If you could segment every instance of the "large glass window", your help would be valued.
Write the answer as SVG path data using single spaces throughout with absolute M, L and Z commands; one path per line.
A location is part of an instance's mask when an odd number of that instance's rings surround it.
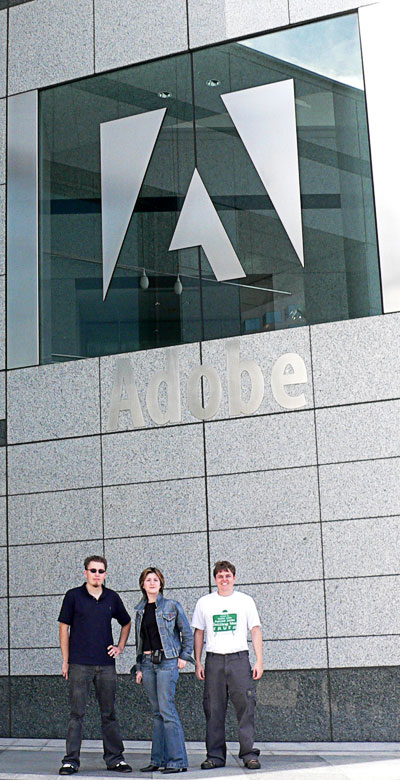
M 356 13 L 341 17 L 170 58 L 43 90 L 40 95 L 41 271 L 40 275 L 41 329 L 41 362 L 48 362 L 127 351 L 378 314 L 382 309 L 364 90 Z M 223 96 L 251 89 L 293 80 L 300 187 L 304 267 L 255 162 L 254 149 L 241 134 Z M 100 124 L 162 108 L 167 109 L 121 248 L 108 292 L 103 302 Z M 242 267 L 244 276 L 217 281 L 215 262 L 207 248 L 215 246 L 216 220 Z M 182 249 L 169 249 L 179 218 L 191 235 L 203 238 L 179 243 Z M 202 189 L 185 201 L 196 167 Z M 293 184 L 282 175 L 281 192 Z M 260 150 L 268 164 L 269 149 Z M 248 127 L 257 122 L 249 115 Z

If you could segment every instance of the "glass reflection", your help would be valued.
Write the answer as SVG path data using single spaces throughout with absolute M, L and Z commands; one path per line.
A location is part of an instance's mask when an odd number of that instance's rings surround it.
M 218 298 L 222 316 L 218 322 L 206 313 L 213 308 L 213 291 L 205 308 L 204 338 L 262 330 L 270 330 L 377 314 L 382 312 L 364 92 L 358 37 L 357 18 L 355 14 L 214 48 L 194 54 L 196 118 L 196 148 L 199 171 L 246 272 L 246 288 L 238 287 L 233 301 L 231 290 L 221 285 Z M 305 264 L 303 269 L 256 171 L 223 103 L 220 95 L 285 80 L 294 79 L 295 91 Z M 290 296 L 274 292 L 261 298 L 260 290 L 251 293 L 252 285 L 290 292 Z M 220 83 L 212 89 L 206 85 L 211 74 Z M 203 256 L 203 272 L 211 272 Z M 329 58 L 324 52 L 329 41 Z
M 378 314 L 382 309 L 366 113 L 356 13 L 291 29 L 138 66 L 43 90 L 40 95 L 41 231 L 41 362 L 93 356 Z M 304 254 L 303 266 L 220 95 L 290 80 L 294 83 Z M 101 123 L 163 108 L 167 111 L 130 220 L 105 302 L 102 298 L 101 198 L 99 128 Z M 213 214 L 219 219 L 246 276 L 218 282 L 204 250 L 196 247 L 169 250 L 196 167 Z M 198 213 L 196 197 L 189 215 L 190 231 L 202 236 L 202 247 L 214 242 L 213 219 Z M 291 187 L 289 176 L 282 171 L 282 192 Z
M 114 353 L 199 340 L 201 336 L 200 298 L 197 248 L 178 253 L 167 251 L 194 165 L 190 56 L 184 56 L 91 78 L 43 91 L 40 96 L 41 234 L 41 362 L 47 362 Z M 117 264 L 104 303 L 102 292 L 100 125 L 112 120 L 168 107 L 123 243 Z M 187 281 L 183 267 L 181 275 L 185 295 L 177 295 L 174 288 L 181 260 L 196 278 Z M 149 281 L 147 289 L 139 284 L 144 267 Z M 160 96 L 167 91 L 171 97 Z

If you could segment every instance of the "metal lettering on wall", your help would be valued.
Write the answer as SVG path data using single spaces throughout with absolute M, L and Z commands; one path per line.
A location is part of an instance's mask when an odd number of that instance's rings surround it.
M 260 407 L 265 395 L 264 375 L 261 368 L 255 360 L 240 357 L 240 339 L 233 339 L 226 343 L 226 365 L 229 414 L 233 416 L 241 414 L 248 415 L 254 414 Z M 145 394 L 147 411 L 150 417 L 156 424 L 177 423 L 181 422 L 181 382 L 179 364 L 179 347 L 166 349 L 166 368 L 155 373 L 149 380 Z M 133 428 L 146 426 L 136 383 L 134 370 L 131 360 L 125 357 L 117 359 L 110 401 L 107 428 L 108 432 L 118 431 L 120 411 L 130 411 Z M 200 420 L 209 420 L 217 414 L 222 398 L 222 384 L 220 375 L 216 367 L 203 363 L 192 370 L 187 380 L 187 405 L 192 416 Z M 299 409 L 307 404 L 304 393 L 290 395 L 285 391 L 287 386 L 307 384 L 308 380 L 306 367 L 303 358 L 296 353 L 285 353 L 276 360 L 272 368 L 270 381 L 272 394 L 279 406 L 285 409 Z M 250 381 L 250 391 L 248 399 L 243 399 L 242 382 L 242 375 L 245 371 Z M 165 408 L 161 409 L 159 401 L 159 391 L 163 383 L 167 389 L 167 399 Z M 204 380 L 207 387 L 207 394 L 202 386 Z

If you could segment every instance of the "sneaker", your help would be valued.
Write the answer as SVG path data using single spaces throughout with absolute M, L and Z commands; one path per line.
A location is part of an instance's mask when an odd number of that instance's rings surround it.
M 78 772 L 78 768 L 76 766 L 69 763 L 63 763 L 59 771 L 59 775 L 71 775 L 77 772 Z

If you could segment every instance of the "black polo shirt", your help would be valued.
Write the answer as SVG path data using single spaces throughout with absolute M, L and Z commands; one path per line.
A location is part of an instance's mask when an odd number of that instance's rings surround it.
M 92 665 L 115 665 L 115 660 L 108 655 L 107 647 L 114 644 L 111 627 L 111 621 L 114 617 L 121 626 L 128 624 L 131 618 L 126 610 L 120 597 L 116 592 L 104 586 L 101 596 L 98 600 L 89 593 L 85 584 L 67 591 L 63 601 L 58 621 L 70 625 L 69 656 L 69 663 Z

